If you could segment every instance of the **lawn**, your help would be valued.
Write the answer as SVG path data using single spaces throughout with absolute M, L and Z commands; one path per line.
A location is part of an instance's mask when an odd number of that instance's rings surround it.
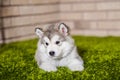
M 85 70 L 82 72 L 73 72 L 68 69 L 69 68 L 63 67 L 59 67 L 57 72 L 46 72 L 38 68 L 34 58 L 36 48 L 37 40 L 37 39 L 30 40 L 18 42 L 11 43 L 4 45 L 0 45 L 0 80 L 120 80 L 120 37 L 101 37 L 103 38 L 97 37 L 90 37 L 78 36 L 74 36 L 75 42 L 78 48 L 79 53 L 82 57 L 84 61 Z

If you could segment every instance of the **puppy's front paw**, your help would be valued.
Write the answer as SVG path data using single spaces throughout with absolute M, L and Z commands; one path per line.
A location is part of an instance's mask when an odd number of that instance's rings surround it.
M 57 68 L 56 67 L 51 65 L 44 64 L 40 66 L 40 68 L 48 72 L 55 71 L 57 71 Z
M 70 71 L 83 71 L 84 69 L 83 65 L 73 65 L 71 66 L 68 67 L 72 70 Z
M 42 67 L 40 68 L 48 72 L 55 71 L 53 72 L 57 71 L 57 69 L 53 67 Z

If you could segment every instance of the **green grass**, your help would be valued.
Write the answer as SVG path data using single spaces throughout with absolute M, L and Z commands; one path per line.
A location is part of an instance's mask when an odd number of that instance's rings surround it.
M 38 68 L 38 67 L 34 59 L 35 50 L 36 50 L 37 39 L 29 40 L 20 42 L 16 42 L 4 45 L 3 47 L 1 44 L 0 49 L 0 80 L 41 80 L 120 80 L 120 37 L 106 37 L 102 38 L 96 37 L 88 37 L 78 36 L 74 36 L 75 41 L 78 48 L 78 50 L 84 61 L 85 70 L 82 72 L 73 72 L 68 69 L 69 68 L 63 67 L 59 67 L 57 72 L 46 72 Z

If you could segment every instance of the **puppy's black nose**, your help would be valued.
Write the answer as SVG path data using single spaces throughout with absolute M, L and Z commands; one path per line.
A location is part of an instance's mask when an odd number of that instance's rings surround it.
M 54 57 L 55 53 L 54 51 L 50 51 L 49 53 L 52 57 L 53 55 Z

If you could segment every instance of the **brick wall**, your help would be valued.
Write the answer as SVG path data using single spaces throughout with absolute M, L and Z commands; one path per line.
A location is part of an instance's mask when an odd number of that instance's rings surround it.
M 0 1 L 0 43 L 2 43 L 2 21 L 1 14 L 2 12 L 1 7 L 2 3 L 1 0 Z
M 34 32 L 34 29 L 36 25 L 40 25 L 38 26 L 42 27 L 47 24 L 55 23 L 59 22 L 63 22 L 70 26 L 72 30 L 72 34 L 79 35 L 77 34 L 83 35 L 87 35 L 106 36 L 110 35 L 115 36 L 120 36 L 120 0 L 0 0 L 1 5 L 0 6 L 0 43 L 4 42 L 2 41 L 9 42 L 16 41 L 20 40 L 33 38 L 36 36 Z
M 5 41 L 6 42 L 16 41 L 20 40 L 33 38 L 36 37 L 35 32 L 34 34 L 35 26 L 37 25 L 41 27 L 42 27 L 46 24 L 54 23 L 58 22 L 59 18 L 58 19 L 59 9 L 58 3 L 59 4 L 58 0 L 2 0 L 2 11 L 1 16 L 3 24 L 4 29 Z
M 74 28 L 78 30 L 73 31 L 74 34 L 90 35 L 105 36 L 109 35 L 116 36 L 120 36 L 120 0 L 61 0 L 60 3 L 61 1 L 60 7 L 60 11 L 61 21 L 65 22 L 69 24 L 74 30 Z
M 3 43 L 4 37 L 1 36 L 3 36 L 2 31 L 2 19 L 0 17 L 0 43 Z
M 2 27 L 1 21 L 2 21 L 0 17 L 0 43 L 2 43 L 2 34 L 1 25 Z

